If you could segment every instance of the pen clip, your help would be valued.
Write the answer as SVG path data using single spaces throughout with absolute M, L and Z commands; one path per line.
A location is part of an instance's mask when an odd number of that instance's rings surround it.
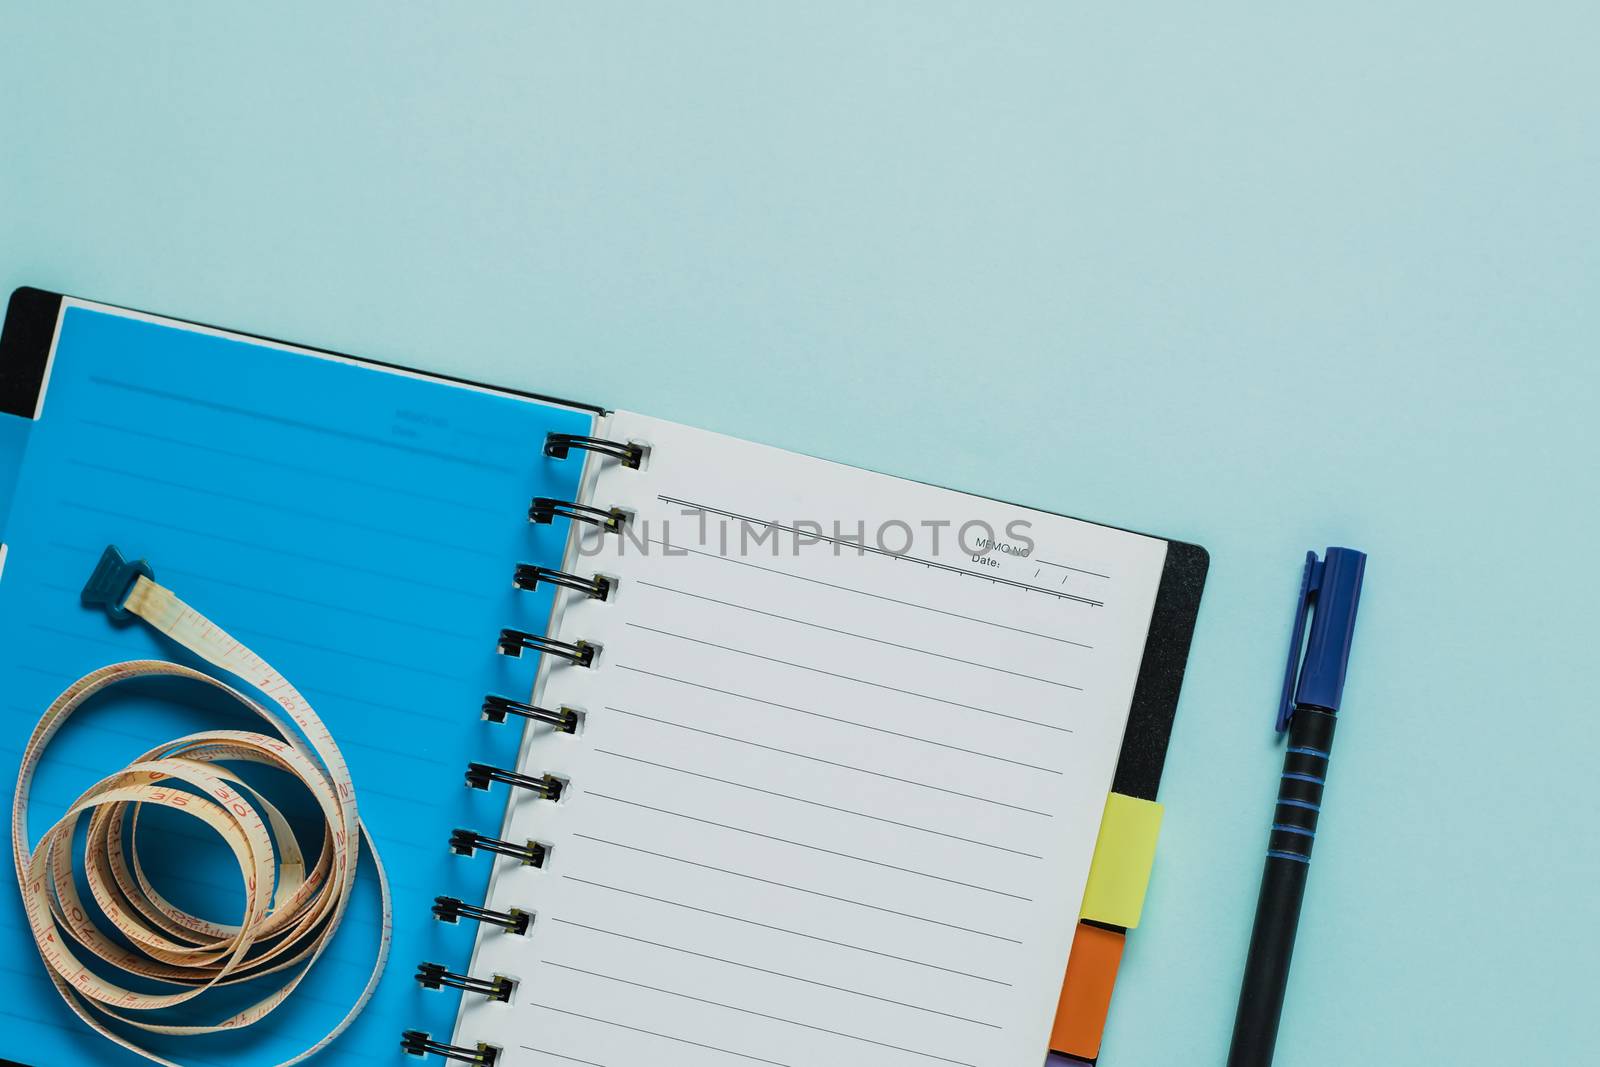
M 1324 563 L 1318 560 L 1315 552 L 1308 551 L 1299 592 L 1289 648 L 1282 692 L 1276 718 L 1275 730 L 1280 734 L 1287 730 L 1292 717 L 1294 693 L 1300 672 L 1304 648 L 1307 618 L 1313 601 L 1320 588 Z

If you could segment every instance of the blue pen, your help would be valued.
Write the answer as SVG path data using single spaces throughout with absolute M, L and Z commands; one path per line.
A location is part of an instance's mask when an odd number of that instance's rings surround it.
M 1276 723 L 1278 733 L 1289 732 L 1287 749 L 1227 1067 L 1268 1067 L 1272 1061 L 1300 912 L 1305 890 L 1335 726 L 1342 695 L 1366 559 L 1365 553 L 1347 548 L 1328 548 L 1322 561 L 1308 551 L 1293 628 L 1287 667 Z M 1308 612 L 1312 615 L 1309 639 L 1305 636 Z

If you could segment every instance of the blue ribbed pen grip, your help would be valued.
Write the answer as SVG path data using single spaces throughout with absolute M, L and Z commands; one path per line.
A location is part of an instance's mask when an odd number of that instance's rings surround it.
M 1321 806 L 1336 718 L 1319 710 L 1302 708 L 1297 711 L 1291 722 L 1289 739 L 1268 848 L 1268 857 L 1293 861 L 1302 864 L 1309 863 Z

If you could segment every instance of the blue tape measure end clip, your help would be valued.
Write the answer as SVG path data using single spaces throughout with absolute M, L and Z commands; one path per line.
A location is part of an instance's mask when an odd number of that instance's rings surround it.
M 103 607 L 114 621 L 125 622 L 133 617 L 124 606 L 138 577 L 154 579 L 153 569 L 146 560 L 128 562 L 115 545 L 106 548 L 81 594 L 82 603 L 87 607 Z

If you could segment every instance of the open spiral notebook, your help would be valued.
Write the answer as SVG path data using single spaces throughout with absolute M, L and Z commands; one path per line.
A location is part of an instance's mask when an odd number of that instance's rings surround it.
M 0 350 L 0 406 L 28 425 L 0 575 L 0 625 L 13 652 L 0 667 L 18 724 L 4 739 L 8 753 L 26 736 L 22 723 L 77 671 L 146 653 L 133 635 L 113 634 L 64 595 L 107 541 L 193 576 L 188 594 L 303 685 L 349 757 L 362 806 L 396 881 L 395 964 L 366 1016 L 334 1047 L 372 1062 L 423 1053 L 506 1067 L 744 1064 L 1005 1067 L 1043 1061 L 1108 792 L 1118 775 L 1159 773 L 1205 560 L 1194 547 L 807 457 L 653 418 L 522 396 L 24 290 Z M 9 986 L 4 1053 L 44 1062 L 89 1049 L 29 956 L 13 902 L 3 912 Z M 294 1004 L 265 1036 L 288 1052 L 316 1011 Z M 337 954 L 311 995 L 337 1005 L 341 964 Z M 170 1049 L 185 1061 L 246 1053 L 223 1043 Z M 87 737 L 77 758 L 91 766 L 112 738 Z

